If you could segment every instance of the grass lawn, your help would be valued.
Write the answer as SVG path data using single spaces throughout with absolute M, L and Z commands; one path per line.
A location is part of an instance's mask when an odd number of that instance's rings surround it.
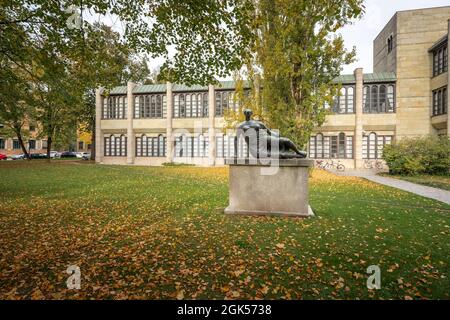
M 360 299 L 392 299 L 450 298 L 449 262 L 450 258 L 450 206 L 353 177 L 338 177 L 322 171 L 315 171 L 311 180 L 311 204 L 317 216 L 311 219 L 225 216 L 222 212 L 228 201 L 227 168 L 99 166 L 85 162 L 56 162 L 50 165 L 39 161 L 0 162 L 1 185 L 0 190 L 0 299 L 124 298 L 151 299 L 257 298 L 314 299 L 321 298 Z M 66 270 L 69 265 L 78 265 L 81 269 L 81 290 L 66 290 Z M 366 268 L 377 264 L 381 269 L 381 290 L 368 290 Z
M 450 176 L 428 175 L 405 176 L 391 175 L 386 174 L 385 176 L 403 180 L 432 187 L 438 188 L 450 191 Z

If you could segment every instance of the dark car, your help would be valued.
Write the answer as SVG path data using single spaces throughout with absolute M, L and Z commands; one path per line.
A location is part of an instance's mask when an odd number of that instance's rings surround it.
M 6 160 L 7 158 L 7 156 L 3 154 L 0 154 L 0 160 Z
M 32 153 L 34 154 L 29 154 L 30 159 L 46 159 L 47 157 L 47 155 L 46 154 L 38 153 Z
M 67 152 L 62 152 L 60 156 L 60 158 L 76 158 L 76 154 L 75 152 L 65 151 Z

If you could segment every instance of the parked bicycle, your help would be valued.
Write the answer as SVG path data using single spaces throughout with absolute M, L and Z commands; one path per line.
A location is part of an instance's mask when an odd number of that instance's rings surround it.
M 321 169 L 327 170 L 331 170 L 333 169 L 341 172 L 345 171 L 345 167 L 339 160 L 336 162 L 333 160 L 326 161 L 322 160 L 318 160 L 317 162 L 316 160 L 316 165 Z
M 370 160 L 366 159 L 365 161 L 364 159 L 364 168 L 367 169 L 372 169 L 383 170 L 384 168 L 384 162 L 380 160 Z

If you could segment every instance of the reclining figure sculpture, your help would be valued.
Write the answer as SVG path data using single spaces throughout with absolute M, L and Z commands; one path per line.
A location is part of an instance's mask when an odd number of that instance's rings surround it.
M 250 109 L 245 109 L 244 113 L 246 120 L 237 126 L 237 132 L 235 144 L 235 155 L 237 155 L 237 142 L 240 141 L 243 136 L 247 145 L 249 154 L 253 157 L 258 159 L 263 158 L 293 159 L 300 158 L 307 158 L 307 153 L 299 150 L 295 144 L 289 138 L 281 137 L 278 133 L 271 130 L 261 122 L 256 120 L 252 120 L 251 117 L 253 113 Z

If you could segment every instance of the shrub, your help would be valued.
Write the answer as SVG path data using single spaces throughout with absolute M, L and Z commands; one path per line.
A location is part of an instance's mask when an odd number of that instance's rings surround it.
M 385 146 L 383 153 L 383 158 L 386 162 L 392 174 L 409 175 L 425 174 L 444 175 L 448 175 L 450 171 L 450 139 L 447 137 L 425 136 L 426 137 L 403 139 L 397 143 Z

